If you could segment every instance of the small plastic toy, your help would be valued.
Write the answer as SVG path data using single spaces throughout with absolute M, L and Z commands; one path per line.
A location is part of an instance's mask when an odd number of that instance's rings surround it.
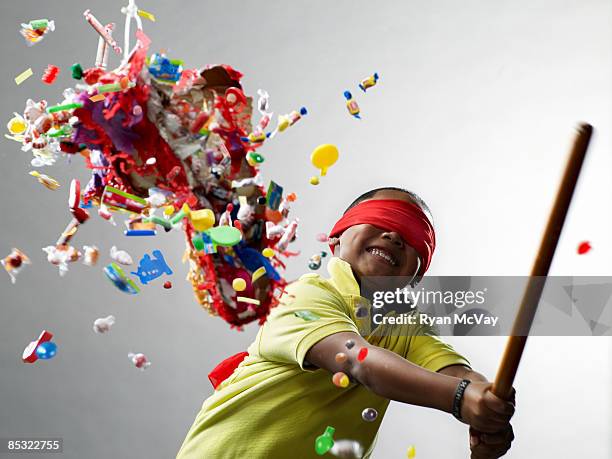
M 13 284 L 16 282 L 16 278 L 20 271 L 23 269 L 24 265 L 31 263 L 29 259 L 23 252 L 16 248 L 13 248 L 11 252 L 4 259 L 0 260 L 0 262 L 10 277 Z
M 89 246 L 85 245 L 87 246 L 83 246 L 83 250 L 84 254 L 83 259 L 83 263 L 88 266 L 93 266 L 97 263 L 99 256 L 99 249 L 95 246 Z
M 313 270 L 317 270 L 321 267 L 322 259 L 323 258 L 327 256 L 327 253 L 324 251 L 319 252 L 319 253 L 312 255 L 309 259 L 308 265 L 309 269 Z
M 30 171 L 29 174 L 34 177 L 37 178 L 38 182 L 45 186 L 48 190 L 55 190 L 61 186 L 57 180 L 44 174 L 41 174 L 37 171 Z
M 37 340 L 31 342 L 24 350 L 22 355 L 22 359 L 24 363 L 32 363 L 36 362 L 40 358 L 52 358 L 46 356 L 51 354 L 51 349 L 46 349 L 40 353 L 45 355 L 45 357 L 41 357 L 37 352 L 38 347 L 44 343 L 50 342 L 54 335 L 46 330 L 43 330 L 39 336 Z M 55 352 L 52 353 L 55 355 Z M 48 353 L 45 351 L 49 351 Z
M 151 365 L 151 362 L 147 359 L 145 355 L 141 353 L 129 353 L 127 357 L 131 360 L 135 367 L 143 371 Z
M 99 318 L 94 321 L 93 328 L 94 332 L 98 334 L 102 334 L 107 333 L 115 322 L 116 321 L 115 316 L 111 315 L 103 318 Z
M 320 316 L 308 310 L 303 310 L 294 312 L 295 316 L 307 321 L 312 321 L 320 319 Z
M 322 144 L 315 148 L 311 154 L 311 162 L 314 167 L 321 170 L 321 176 L 325 176 L 329 167 L 330 167 L 338 161 L 339 153 L 338 149 L 335 145 L 329 144 Z
M 334 441 L 333 436 L 335 432 L 335 428 L 331 426 L 327 426 L 324 433 L 316 438 L 315 443 L 315 452 L 319 455 L 323 455 L 330 451 L 334 445 Z
M 126 251 L 122 250 L 118 250 L 116 246 L 112 246 L 110 250 L 110 258 L 114 261 L 120 264 L 125 265 L 129 265 L 133 264 L 133 260 L 131 256 Z
M 374 74 L 362 80 L 359 86 L 362 91 L 366 92 L 367 89 L 372 87 L 376 85 L 379 78 L 378 74 L 374 72 Z
M 588 253 L 592 248 L 591 244 L 587 241 L 585 241 L 580 243 L 577 249 L 577 253 L 580 255 L 582 255 Z
M 31 68 L 28 68 L 14 78 L 16 84 L 19 85 L 29 78 L 33 75 L 33 72 Z
M 145 254 L 139 263 L 138 270 L 130 273 L 139 277 L 141 283 L 145 285 L 164 274 L 171 275 L 174 273 L 167 264 L 160 250 L 154 250 L 152 254 L 154 258 L 147 254 Z
M 239 229 L 229 226 L 219 226 L 208 229 L 205 233 L 209 235 L 211 240 L 215 245 L 229 247 L 233 246 L 239 243 L 242 238 L 242 234 Z
M 172 284 L 171 281 L 166 281 L 165 283 L 164 281 L 163 288 L 166 289 L 170 289 L 172 288 Z
M 367 408 L 362 411 L 362 418 L 363 420 L 368 422 L 372 422 L 376 420 L 378 416 L 378 413 L 376 409 L 372 408 Z
M 140 290 L 133 280 L 129 278 L 121 268 L 120 266 L 115 263 L 111 263 L 104 268 L 104 272 L 109 280 L 120 290 L 126 293 L 131 294 L 137 294 Z
M 347 388 L 350 383 L 350 381 L 348 377 L 345 373 L 342 372 L 338 372 L 333 375 L 332 380 L 333 384 L 341 388 Z
M 55 25 L 53 20 L 43 19 L 39 19 L 37 20 L 33 20 L 26 24 L 21 23 L 21 28 L 20 32 L 26 41 L 27 46 L 32 46 L 38 43 L 43 40 L 47 33 L 55 30 Z
M 333 446 L 329 452 L 334 455 L 341 458 L 350 459 L 362 459 L 364 452 L 363 448 L 360 443 L 354 440 L 345 439 L 335 440 Z
M 78 80 L 82 79 L 83 75 L 83 70 L 82 66 L 78 63 L 74 63 L 71 67 L 71 74 L 73 79 L 77 79 Z
M 319 177 L 315 176 L 313 176 L 309 179 L 309 183 L 314 186 L 319 185 L 320 182 Z
M 338 363 L 343 363 L 347 361 L 348 357 L 346 353 L 340 352 L 341 353 L 337 353 L 335 357 L 335 361 Z
M 269 248 L 265 248 L 262 252 L 262 256 L 263 255 L 267 258 L 271 259 L 272 258 L 275 256 L 275 253 L 273 249 Z
M 57 77 L 60 72 L 60 68 L 54 65 L 49 64 L 45 70 L 41 79 L 42 82 L 46 84 L 50 85 L 54 83 Z
M 351 115 L 358 119 L 360 119 L 360 109 L 357 103 L 352 97 L 352 95 L 350 91 L 345 91 L 343 94 L 347 101 L 346 104 L 347 109 Z
M 346 348 L 350 350 L 351 349 L 354 347 L 355 343 L 353 340 L 347 340 L 345 344 Z

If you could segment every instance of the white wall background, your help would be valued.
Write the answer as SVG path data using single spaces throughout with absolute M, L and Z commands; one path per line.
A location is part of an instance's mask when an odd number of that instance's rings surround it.
M 300 237 L 294 246 L 304 254 L 290 263 L 288 278 L 306 271 L 308 257 L 322 247 L 313 236 L 329 229 L 343 208 L 361 192 L 380 185 L 404 186 L 419 193 L 433 209 L 439 245 L 429 273 L 433 275 L 517 275 L 528 274 L 565 160 L 575 122 L 585 120 L 597 129 L 550 274 L 569 275 L 609 275 L 611 270 L 611 50 L 612 5 L 604 0 L 456 1 L 165 2 L 149 0 L 138 6 L 157 15 L 158 22 L 144 25 L 153 42 L 152 51 L 163 48 L 192 68 L 208 63 L 230 63 L 245 74 L 244 86 L 251 95 L 260 87 L 270 91 L 273 111 L 282 114 L 306 104 L 310 115 L 264 148 L 264 174 L 299 195 L 293 214 L 301 217 Z M 32 435 L 64 436 L 66 458 L 139 457 L 173 457 L 210 387 L 206 375 L 218 361 L 247 347 L 257 330 L 253 325 L 241 333 L 229 330 L 222 321 L 207 316 L 194 301 L 180 261 L 184 245 L 179 233 L 160 234 L 155 241 L 129 240 L 97 217 L 81 229 L 76 239 L 80 245 L 95 243 L 105 252 L 115 243 L 138 257 L 159 247 L 175 271 L 172 290 L 165 291 L 157 281 L 132 298 L 110 287 L 100 270 L 77 265 L 61 280 L 39 248 L 53 243 L 67 222 L 66 193 L 70 178 L 88 179 L 80 158 L 42 170 L 62 182 L 62 191 L 49 192 L 28 175 L 30 158 L 9 140 L 0 139 L 1 256 L 15 246 L 29 254 L 33 261 L 14 287 L 0 277 L 0 437 Z M 531 338 L 517 378 L 518 408 L 514 423 L 517 440 L 507 458 L 608 457 L 612 455 L 610 338 Z M 59 102 L 61 89 L 73 84 L 68 67 L 74 62 L 92 65 L 98 38 L 81 16 L 86 7 L 102 20 L 122 23 L 121 2 L 100 0 L 49 2 L 28 0 L 0 5 L 0 89 L 4 119 L 23 109 L 26 97 Z M 405 457 L 406 446 L 416 444 L 419 458 L 468 458 L 467 429 L 448 415 L 393 403 L 384 422 L 375 458 Z M 505 343 L 505 338 L 450 339 L 478 370 L 493 378 Z M 54 360 L 31 366 L 20 363 L 21 349 L 45 327 L 55 333 L 60 352 Z M 314 171 L 308 157 L 316 144 L 337 143 L 342 157 L 316 189 L 307 183 Z M 58 29 L 34 48 L 26 48 L 18 33 L 19 23 L 41 17 L 55 18 Z M 109 336 L 97 336 L 90 330 L 94 318 L 114 313 L 118 321 Z M 347 88 L 359 97 L 363 121 L 354 120 L 346 113 L 342 92 Z M 132 369 L 126 356 L 129 351 L 145 352 L 154 365 L 144 373 Z M 49 62 L 63 68 L 57 83 L 48 88 L 37 80 Z M 382 76 L 378 85 L 364 96 L 355 85 L 374 70 Z M 16 88 L 12 78 L 31 65 L 37 75 Z M 589 239 L 594 249 L 584 257 L 576 255 L 576 245 Z

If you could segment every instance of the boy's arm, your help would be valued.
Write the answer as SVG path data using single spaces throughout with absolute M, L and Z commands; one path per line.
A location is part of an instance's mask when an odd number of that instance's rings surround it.
M 441 369 L 437 372 L 450 376 L 457 377 L 463 379 L 467 379 L 471 381 L 489 382 L 487 378 L 483 375 L 479 373 L 474 371 L 470 368 L 464 365 L 451 365 Z
M 370 344 L 357 333 L 341 332 L 328 336 L 314 344 L 306 354 L 306 359 L 309 363 L 334 373 L 342 371 L 381 397 L 416 405 L 438 409 L 450 413 L 452 409 L 454 395 L 461 378 L 427 370 L 412 363 L 395 353 Z M 497 432 L 506 428 L 514 410 L 512 405 L 494 396 L 490 390 L 491 383 L 476 381 L 467 386 L 461 407 L 462 420 L 482 432 Z M 363 346 L 369 350 L 367 356 L 361 363 L 357 359 L 358 353 Z M 336 359 L 337 353 L 345 353 L 348 358 L 340 364 Z M 356 344 L 348 350 L 345 343 L 350 339 Z

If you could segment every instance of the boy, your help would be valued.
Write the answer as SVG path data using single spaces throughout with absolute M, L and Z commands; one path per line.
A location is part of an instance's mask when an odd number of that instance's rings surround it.
M 311 273 L 291 284 L 258 333 L 245 358 L 204 403 L 178 454 L 177 459 L 222 458 L 318 458 L 314 448 L 315 440 L 329 425 L 335 428 L 334 438 L 356 440 L 364 447 L 366 458 L 370 457 L 382 419 L 390 400 L 434 408 L 448 412 L 470 426 L 470 445 L 473 459 L 498 458 L 507 451 L 514 436 L 509 421 L 514 412 L 514 401 L 504 401 L 491 394 L 491 385 L 484 376 L 471 370 L 468 361 L 434 335 L 433 330 L 415 330 L 395 335 L 365 332 L 364 314 L 356 311 L 370 305 L 360 294 L 360 281 L 367 276 L 411 276 L 413 285 L 421 279 L 428 267 L 435 247 L 435 235 L 424 203 L 413 193 L 397 188 L 380 188 L 364 194 L 354 201 L 330 232 L 330 246 L 334 254 L 328 265 L 330 280 Z M 332 374 L 344 372 L 352 383 L 341 389 L 332 384 Z M 365 422 L 360 415 L 365 408 L 373 408 L 380 414 L 371 422 Z M 366 359 L 357 359 L 363 348 L 367 349 Z

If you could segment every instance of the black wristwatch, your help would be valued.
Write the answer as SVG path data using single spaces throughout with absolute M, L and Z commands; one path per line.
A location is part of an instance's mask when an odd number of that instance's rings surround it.
M 454 417 L 460 421 L 462 421 L 461 414 L 461 404 L 464 394 L 465 390 L 471 381 L 464 378 L 458 385 L 455 394 L 453 402 L 452 413 Z

